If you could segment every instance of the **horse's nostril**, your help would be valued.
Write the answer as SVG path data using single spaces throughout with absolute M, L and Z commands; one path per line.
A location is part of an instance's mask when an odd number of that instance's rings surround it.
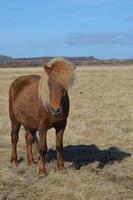
M 55 109 L 53 107 L 52 109 L 52 113 L 55 115 L 57 115 L 61 113 L 61 108 L 59 107 Z
M 59 106 L 56 110 L 55 108 L 55 113 L 60 113 L 61 109 Z

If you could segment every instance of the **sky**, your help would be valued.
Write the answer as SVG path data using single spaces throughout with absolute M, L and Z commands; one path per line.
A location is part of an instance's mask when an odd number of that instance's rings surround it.
M 24 0 L 20 1 L 16 0 L 0 0 L 0 55 L 5 55 L 15 57 L 27 57 L 50 56 L 93 56 L 104 59 L 111 58 L 133 58 L 133 0 Z

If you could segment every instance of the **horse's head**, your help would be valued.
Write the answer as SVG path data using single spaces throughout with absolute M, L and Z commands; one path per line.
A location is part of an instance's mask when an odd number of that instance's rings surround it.
M 70 62 L 65 60 L 66 59 L 55 58 L 51 60 L 45 65 L 44 66 L 44 71 L 41 78 L 40 77 L 39 88 L 39 98 L 41 99 L 44 106 L 47 111 L 50 110 L 53 115 L 58 115 L 62 114 L 62 107 L 65 97 L 67 94 L 68 89 L 72 86 L 75 75 L 74 70 L 76 69 L 75 68 Z
M 67 91 L 66 90 L 63 85 L 58 82 L 54 77 L 55 73 L 54 75 L 55 71 L 54 73 L 54 69 L 52 66 L 51 68 L 46 65 L 45 64 L 44 68 L 49 78 L 48 79 L 49 91 L 50 101 L 50 105 L 49 105 L 52 115 L 57 116 L 61 114 L 62 112 L 62 104 L 63 98 L 65 95 Z

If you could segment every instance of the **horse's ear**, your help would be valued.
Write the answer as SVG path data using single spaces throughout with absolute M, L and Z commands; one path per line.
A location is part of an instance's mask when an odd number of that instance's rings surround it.
M 50 75 L 52 70 L 50 69 L 52 68 L 48 67 L 45 63 L 44 68 L 44 69 L 48 75 Z

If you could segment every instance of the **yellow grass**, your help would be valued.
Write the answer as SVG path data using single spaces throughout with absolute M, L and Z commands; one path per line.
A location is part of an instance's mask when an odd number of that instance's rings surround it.
M 49 152 L 48 157 L 50 162 L 46 164 L 48 175 L 43 179 L 38 179 L 37 173 L 38 167 L 27 167 L 26 158 L 24 134 L 23 128 L 21 128 L 18 149 L 18 156 L 21 161 L 17 169 L 11 168 L 10 163 L 10 154 L 11 150 L 10 137 L 10 123 L 8 115 L 8 90 L 11 83 L 16 77 L 25 74 L 41 74 L 42 68 L 12 69 L 0 69 L 0 200 L 49 200 L 121 200 L 133 200 L 133 156 L 127 156 L 133 152 L 133 67 L 120 67 L 78 67 L 76 74 L 77 78 L 74 86 L 70 93 L 71 106 L 69 119 L 64 138 L 64 144 L 65 170 L 61 172 L 56 172 L 56 162 L 54 158 L 55 152 L 55 139 L 54 130 L 50 130 L 48 134 L 48 140 Z M 34 156 L 38 157 L 37 152 Z

